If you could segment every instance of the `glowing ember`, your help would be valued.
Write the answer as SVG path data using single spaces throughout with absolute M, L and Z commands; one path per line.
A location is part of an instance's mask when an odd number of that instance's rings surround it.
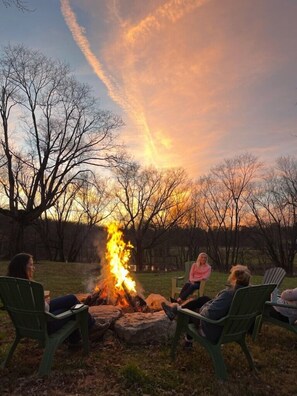
M 136 286 L 135 282 L 131 277 L 127 268 L 133 246 L 128 241 L 127 245 L 123 240 L 123 234 L 114 223 L 109 225 L 107 230 L 108 234 L 107 239 L 107 248 L 105 256 L 106 262 L 102 269 L 101 280 L 95 290 L 101 292 L 101 298 L 105 298 L 108 302 L 113 304 L 128 305 L 126 298 L 127 292 L 132 295 L 136 295 Z

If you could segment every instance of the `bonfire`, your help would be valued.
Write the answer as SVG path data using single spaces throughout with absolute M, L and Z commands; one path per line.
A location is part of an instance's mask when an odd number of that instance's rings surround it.
M 101 275 L 95 287 L 94 292 L 85 301 L 86 304 L 91 305 L 98 305 L 105 304 L 118 305 L 122 307 L 131 307 L 134 311 L 143 310 L 146 305 L 144 300 L 136 286 L 136 282 L 132 278 L 128 270 L 132 246 L 131 242 L 125 243 L 123 239 L 123 234 L 118 228 L 117 224 L 112 224 L 107 227 L 107 240 L 105 258 L 105 262 L 102 266 Z

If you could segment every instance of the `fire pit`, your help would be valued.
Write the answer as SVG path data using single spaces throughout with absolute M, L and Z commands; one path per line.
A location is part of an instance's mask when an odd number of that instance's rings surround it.
M 126 244 L 123 240 L 121 230 L 120 232 L 115 224 L 108 227 L 107 246 L 105 257 L 105 262 L 102 268 L 101 275 L 92 293 L 81 299 L 85 304 L 89 305 L 89 311 L 99 322 L 106 321 L 110 323 L 110 330 L 114 331 L 120 339 L 133 344 L 157 342 L 166 342 L 173 334 L 175 330 L 175 322 L 170 322 L 161 309 L 161 302 L 167 300 L 163 297 L 158 295 L 151 295 L 145 300 L 142 294 L 141 289 L 131 277 L 128 270 L 128 263 L 130 256 L 130 251 L 133 246 L 130 243 Z

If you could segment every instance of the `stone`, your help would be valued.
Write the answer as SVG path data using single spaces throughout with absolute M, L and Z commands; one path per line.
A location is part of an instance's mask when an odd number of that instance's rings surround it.
M 129 344 L 141 344 L 166 343 L 174 336 L 176 325 L 176 321 L 170 321 L 162 310 L 158 312 L 147 313 L 139 312 L 126 314 L 117 320 L 114 325 L 114 330 L 119 338 Z
M 107 305 L 98 305 L 96 306 L 90 306 L 89 309 L 89 313 L 94 317 L 95 321 L 100 323 L 105 322 L 109 322 L 111 326 L 123 315 L 123 311 L 122 310 L 119 306 Z
M 147 305 L 149 309 L 156 311 L 158 311 L 162 310 L 161 302 L 165 302 L 166 304 L 170 304 L 170 302 L 163 296 L 159 294 L 155 294 L 151 293 L 145 300 Z

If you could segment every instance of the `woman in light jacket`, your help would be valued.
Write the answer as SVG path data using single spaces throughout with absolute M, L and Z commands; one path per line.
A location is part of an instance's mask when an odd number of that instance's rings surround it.
M 281 293 L 280 297 L 278 297 L 276 302 L 279 304 L 287 304 L 296 306 L 296 310 L 295 308 L 272 306 L 270 308 L 270 315 L 275 318 L 281 321 L 292 324 L 297 324 L 297 288 L 293 288 L 295 289 L 289 289 L 285 290 Z

